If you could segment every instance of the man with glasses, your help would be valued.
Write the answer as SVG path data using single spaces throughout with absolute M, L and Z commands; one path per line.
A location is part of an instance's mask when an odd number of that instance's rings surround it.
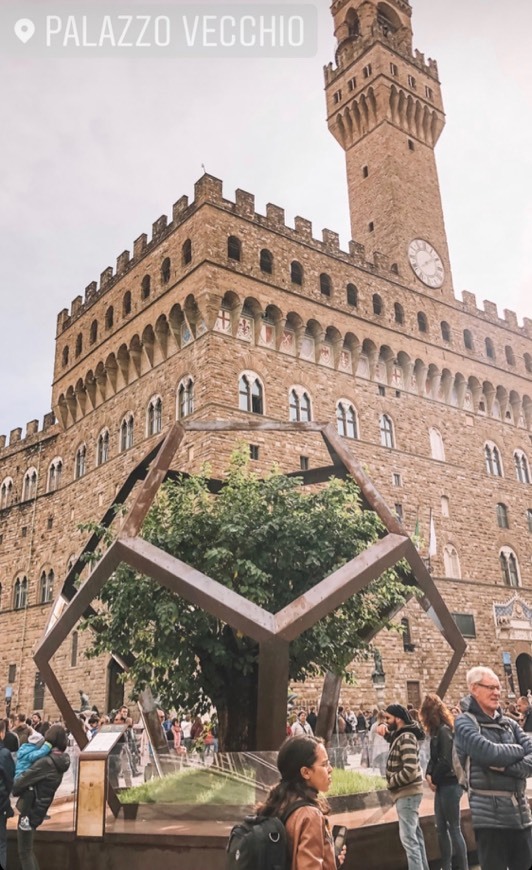
M 532 818 L 526 794 L 526 778 L 532 775 L 532 738 L 513 720 L 504 716 L 500 709 L 500 680 L 491 669 L 480 666 L 470 670 L 466 677 L 469 694 L 461 703 L 463 713 L 455 720 L 455 744 L 461 764 L 468 774 L 469 800 L 476 837 L 481 870 L 530 870 L 532 863 Z

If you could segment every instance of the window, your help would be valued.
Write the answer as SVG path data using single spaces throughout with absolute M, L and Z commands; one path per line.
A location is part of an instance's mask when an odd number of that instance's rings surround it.
M 109 306 L 106 312 L 105 317 L 105 328 L 108 330 L 112 328 L 114 323 L 114 310 L 113 306 Z
M 465 348 L 473 352 L 473 339 L 471 331 L 467 329 L 463 331 L 463 336 L 464 344 Z
M 484 342 L 486 349 L 486 356 L 490 359 L 495 359 L 495 348 L 491 339 L 492 338 L 486 338 Z
M 492 443 L 487 442 L 484 449 L 486 469 L 488 474 L 499 477 L 503 477 L 502 470 L 502 466 L 499 449 Z
M 380 418 L 380 439 L 382 447 L 390 448 L 394 448 L 394 437 L 392 421 L 388 415 L 382 415 Z
M 415 149 L 415 145 L 413 141 L 414 140 L 408 139 L 408 147 L 410 151 L 414 151 Z
M 398 77 L 399 72 L 398 68 L 396 64 L 391 62 L 390 65 L 390 72 L 392 76 L 397 77 Z
M 16 611 L 27 607 L 28 585 L 27 577 L 24 576 L 16 580 L 14 585 L 13 600 L 13 606 Z
M 187 239 L 183 244 L 182 249 L 182 255 L 183 265 L 188 265 L 192 260 L 192 244 L 191 239 Z
M 393 473 L 392 477 L 393 485 L 396 487 L 401 487 L 402 485 L 402 481 L 400 473 Z
M 365 165 L 362 170 L 363 178 L 368 178 L 369 176 L 369 167 L 366 165 Z
M 394 506 L 395 515 L 400 522 L 403 522 L 403 507 L 401 503 L 395 503 Z
M 442 340 L 449 343 L 451 340 L 451 330 L 450 326 L 446 321 L 442 321 L 440 325 L 441 331 Z
M 14 683 L 16 679 L 16 674 L 17 668 L 16 664 L 10 664 L 9 666 L 8 673 L 8 677 L 7 682 L 10 683 Z
M 347 83 L 348 89 L 351 92 L 355 90 L 356 88 L 356 77 L 353 77 L 349 79 Z
M 239 239 L 233 235 L 228 238 L 227 250 L 228 258 L 236 261 L 240 261 L 241 257 L 241 243 Z
M 97 441 L 97 451 L 96 464 L 99 466 L 107 462 L 109 458 L 109 431 L 106 429 L 99 434 Z
M 69 359 L 69 349 L 68 345 L 63 348 L 62 355 L 62 366 L 65 367 L 68 365 Z
M 451 613 L 451 615 L 464 638 L 476 638 L 476 631 L 474 617 L 472 614 L 456 613 Z
M 78 642 L 79 636 L 77 631 L 73 631 L 71 638 L 71 647 L 70 666 L 74 668 L 77 664 L 78 652 Z
M 509 547 L 505 547 L 501 549 L 499 556 L 502 578 L 505 584 L 512 587 L 516 587 L 520 586 L 519 568 L 517 558 L 514 552 Z
M 333 101 L 336 105 L 340 103 L 342 98 L 342 93 L 340 89 L 333 94 Z
M 63 467 L 63 461 L 59 458 L 55 458 L 51 463 L 48 471 L 47 492 L 55 492 L 60 486 Z
M 396 302 L 394 305 L 394 319 L 397 324 L 402 325 L 404 324 L 404 309 L 400 303 Z
M 432 458 L 439 461 L 445 461 L 445 450 L 442 436 L 439 430 L 435 428 L 429 428 L 429 438 Z
M 354 284 L 350 283 L 347 286 L 346 290 L 347 304 L 351 307 L 356 307 L 358 303 L 358 292 L 357 288 Z
M 264 414 L 263 391 L 263 387 L 258 377 L 253 373 L 244 373 L 239 380 L 239 407 L 241 410 L 257 414 Z
M 82 352 L 83 348 L 83 337 L 81 333 L 80 332 L 77 336 L 75 346 L 75 354 L 76 358 L 80 356 Z
M 151 279 L 150 275 L 145 275 L 142 280 L 141 285 L 141 299 L 145 300 L 150 297 L 151 289 Z
M 86 472 L 86 445 L 81 445 L 78 449 L 76 453 L 75 462 L 75 479 L 78 479 L 84 476 Z
M 49 516 L 47 520 L 47 529 L 50 530 L 53 528 L 53 520 L 54 520 L 53 516 Z
M 508 511 L 507 506 L 503 503 L 498 503 L 496 507 L 497 525 L 498 523 L 499 528 L 508 529 L 509 527 Z
M 161 283 L 166 284 L 170 281 L 171 275 L 171 260 L 167 256 L 163 261 L 161 268 Z
M 10 478 L 6 478 L 2 483 L 0 490 L 0 509 L 4 509 L 10 506 L 12 501 L 13 493 L 13 480 Z
M 359 20 L 355 10 L 351 8 L 348 12 L 346 18 L 346 22 L 348 26 L 348 37 L 356 38 L 359 34 Z
M 338 433 L 342 436 L 353 439 L 358 439 L 358 432 L 356 412 L 353 405 L 346 401 L 340 401 L 337 405 L 337 410 L 336 414 L 337 418 L 337 427 Z
M 425 86 L 425 95 L 428 99 L 432 101 L 434 97 L 433 91 L 429 86 Z
M 428 327 L 426 315 L 422 312 L 418 312 L 417 316 L 418 328 L 420 332 L 425 333 L 428 331 Z
M 294 260 L 291 264 L 291 282 L 301 286 L 303 283 L 303 268 L 301 264 Z
M 415 90 L 416 88 L 416 80 L 412 75 L 408 75 L 408 86 Z
M 26 501 L 36 497 L 37 493 L 37 482 L 38 478 L 36 468 L 32 468 L 27 470 L 24 476 L 23 485 L 22 500 Z
M 131 313 L 131 299 L 132 299 L 130 291 L 126 291 L 123 298 L 122 305 L 122 313 L 124 317 Z
M 120 427 L 120 452 L 124 452 L 132 447 L 134 442 L 134 417 L 132 413 L 126 415 L 122 421 Z
M 511 346 L 507 345 L 506 347 L 505 345 L 505 352 L 506 360 L 508 365 L 514 367 L 515 365 L 515 356 L 513 350 Z
M 410 624 L 409 619 L 405 617 L 401 619 L 402 636 L 403 646 L 403 650 L 406 652 L 415 652 L 415 647 L 411 639 L 411 635 Z
M 363 68 L 363 77 L 367 79 L 371 76 L 372 72 L 372 66 L 373 65 L 369 64 Z
M 382 300 L 379 294 L 374 294 L 372 299 L 373 309 L 373 313 L 376 315 L 381 315 L 383 310 Z
M 178 419 L 183 419 L 193 413 L 194 409 L 194 382 L 192 377 L 185 377 L 178 386 Z
M 384 397 L 386 394 L 386 390 L 385 386 L 380 384 L 379 386 L 378 384 L 378 395 Z
M 309 457 L 301 455 L 300 458 L 300 470 L 305 471 L 309 470 Z M 530 513 L 532 514 L 532 510 Z
M 459 558 L 456 548 L 453 545 L 449 544 L 444 547 L 443 555 L 445 576 L 449 578 L 461 579 L 461 570 Z
M 49 571 L 43 570 L 41 574 L 39 585 L 39 604 L 45 604 L 51 602 L 53 597 L 54 572 L 50 569 Z
M 372 220 L 368 225 L 368 232 L 373 233 L 375 228 L 374 222 Z
M 450 517 L 450 507 L 449 498 L 446 496 L 441 496 L 441 513 L 442 517 Z
M 514 465 L 516 474 L 516 478 L 519 482 L 529 484 L 530 482 L 530 477 L 527 456 L 521 451 L 515 451 L 514 456 Z
M 296 387 L 290 390 L 289 397 L 289 418 L 291 422 L 309 422 L 311 419 L 311 404 L 309 394 L 302 388 Z
M 36 672 L 34 685 L 33 708 L 35 710 L 41 710 L 44 708 L 44 704 L 45 684 L 41 677 L 40 673 Z
M 250 459 L 253 461 L 257 461 L 259 458 L 259 446 L 254 444 L 250 444 L 249 446 L 250 450 Z
M 529 353 L 525 353 L 524 356 L 524 362 L 527 373 L 532 373 L 532 357 Z
M 263 249 L 260 253 L 260 267 L 261 271 L 268 274 L 272 274 L 273 270 L 273 254 L 269 250 Z
M 532 533 L 532 509 L 528 509 L 527 512 L 527 519 L 528 531 Z
M 149 437 L 162 431 L 162 399 L 158 396 L 151 399 L 148 405 L 147 414 L 147 436 Z
M 321 294 L 330 297 L 332 288 L 331 280 L 328 274 L 322 273 L 320 276 L 320 290 Z
M 93 320 L 91 324 L 90 331 L 89 341 L 91 345 L 97 341 L 98 333 L 98 324 L 97 320 Z

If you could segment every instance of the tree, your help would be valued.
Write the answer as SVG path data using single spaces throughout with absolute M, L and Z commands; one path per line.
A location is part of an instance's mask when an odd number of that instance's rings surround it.
M 141 536 L 268 610 L 278 611 L 381 537 L 385 529 L 374 512 L 361 510 L 359 491 L 354 481 L 333 479 L 320 488 L 303 488 L 301 481 L 273 471 L 265 480 L 253 474 L 242 452 L 234 455 L 224 486 L 218 495 L 209 494 L 207 476 L 198 475 L 164 483 L 147 517 Z M 102 591 L 100 612 L 85 623 L 97 629 L 91 655 L 112 651 L 124 655 L 133 651 L 137 661 L 129 672 L 136 694 L 148 683 L 166 706 L 201 711 L 215 707 L 219 718 L 221 747 L 230 752 L 254 747 L 257 694 L 257 645 L 246 637 L 127 566 L 121 565 Z M 383 621 L 383 615 L 405 602 L 410 593 L 406 571 L 397 566 L 303 634 L 290 646 L 290 680 L 300 681 L 328 670 L 343 674 L 355 657 L 367 654 L 368 646 L 362 639 L 369 629 Z

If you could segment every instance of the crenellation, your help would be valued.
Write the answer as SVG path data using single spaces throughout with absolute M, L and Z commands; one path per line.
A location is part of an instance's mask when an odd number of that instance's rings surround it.
M 294 219 L 294 225 L 296 233 L 297 234 L 306 241 L 313 241 L 312 228 L 312 222 L 300 216 L 296 216 Z
M 255 196 L 248 192 L 238 188 L 235 192 L 235 206 L 236 213 L 244 217 L 253 218 L 255 213 Z
M 116 266 L 116 272 L 117 276 L 125 272 L 128 267 L 130 263 L 130 254 L 129 250 L 125 250 L 117 257 Z
M 152 242 L 158 240 L 162 236 L 166 229 L 168 225 L 168 220 L 167 215 L 162 214 L 152 225 Z
M 73 299 L 71 303 L 70 316 L 71 318 L 75 318 L 80 312 L 83 304 L 82 296 L 79 295 Z
M 517 320 L 517 316 L 515 312 L 508 309 L 504 309 L 504 321 L 513 329 L 517 331 L 519 329 Z
M 322 235 L 323 243 L 327 252 L 334 253 L 340 253 L 340 241 L 339 234 L 326 228 L 322 229 Z
M 43 418 L 43 422 L 42 431 L 45 432 L 50 428 L 55 425 L 56 421 L 55 415 L 53 411 L 49 411 L 51 412 L 46 413 Z
M 99 290 L 102 291 L 110 284 L 113 278 L 113 269 L 109 266 L 101 273 L 100 278 Z
M 133 242 L 133 258 L 135 261 L 141 258 L 144 254 L 146 250 L 147 244 L 147 233 L 143 233 Z
M 12 446 L 17 443 L 21 442 L 22 430 L 21 426 L 16 428 L 12 429 L 10 433 L 9 440 L 9 446 Z
M 38 433 L 39 428 L 39 424 L 37 419 L 29 421 L 26 425 L 26 433 L 25 437 L 27 438 L 34 435 Z
M 174 204 L 172 210 L 172 218 L 174 223 L 177 224 L 184 216 L 188 208 L 189 204 L 189 200 L 187 195 L 182 195 Z
M 91 281 L 85 289 L 85 304 L 90 303 L 96 296 L 98 292 L 98 286 L 96 281 Z
M 70 321 L 68 308 L 64 308 L 57 314 L 57 330 L 56 334 L 58 335 L 63 332 L 66 327 Z
M 528 318 L 529 317 L 524 317 L 523 320 L 523 330 L 524 332 L 527 336 L 528 337 L 532 338 L 532 319 Z
M 6 444 L 6 436 L 4 435 L 0 435 L 0 450 L 2 450 L 5 448 Z
M 498 322 L 499 318 L 497 304 L 486 300 L 483 301 L 484 312 L 489 318 L 493 320 L 493 322 Z
M 462 298 L 465 310 L 466 310 L 472 313 L 477 314 L 479 310 L 477 306 L 476 298 L 475 294 L 469 291 L 464 290 L 462 293 Z
M 194 205 L 197 206 L 206 202 L 211 202 L 217 204 L 221 203 L 223 199 L 223 182 L 219 179 L 205 173 L 202 177 L 195 182 L 194 187 Z
M 287 230 L 285 212 L 284 208 L 283 208 L 271 203 L 267 203 L 266 208 L 266 217 L 268 222 L 275 228 L 283 230 Z
M 390 271 L 390 264 L 389 257 L 380 252 L 376 251 L 373 254 L 373 258 L 374 264 L 377 269 L 381 271 Z
M 365 246 L 353 240 L 349 240 L 349 253 L 357 265 L 365 265 L 366 261 L 366 253 Z

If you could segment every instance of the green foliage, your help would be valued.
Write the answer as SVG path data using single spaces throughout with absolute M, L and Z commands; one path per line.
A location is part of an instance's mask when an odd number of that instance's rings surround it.
M 387 788 L 386 780 L 380 776 L 367 774 L 347 769 L 334 769 L 332 775 L 332 783 L 326 797 L 340 796 L 365 793 L 385 789 Z
M 264 480 L 251 473 L 242 453 L 235 454 L 224 488 L 214 497 L 208 491 L 206 478 L 201 475 L 165 483 L 149 513 L 142 534 L 148 541 L 272 612 L 278 611 L 377 540 L 384 530 L 376 514 L 361 510 L 358 488 L 352 480 L 333 480 L 319 488 L 304 488 L 298 480 L 274 472 Z M 213 704 L 219 709 L 229 703 L 228 696 L 242 681 L 254 682 L 258 652 L 254 642 L 123 564 L 102 591 L 102 611 L 88 622 L 98 628 L 92 654 L 113 651 L 123 654 L 133 652 L 138 660 L 130 673 L 137 691 L 148 683 L 166 706 L 205 711 Z M 301 636 L 290 646 L 290 678 L 297 681 L 327 670 L 343 673 L 356 656 L 368 653 L 360 635 L 381 622 L 385 611 L 404 602 L 410 591 L 405 569 L 391 570 Z M 242 689 L 242 716 L 247 716 Z

